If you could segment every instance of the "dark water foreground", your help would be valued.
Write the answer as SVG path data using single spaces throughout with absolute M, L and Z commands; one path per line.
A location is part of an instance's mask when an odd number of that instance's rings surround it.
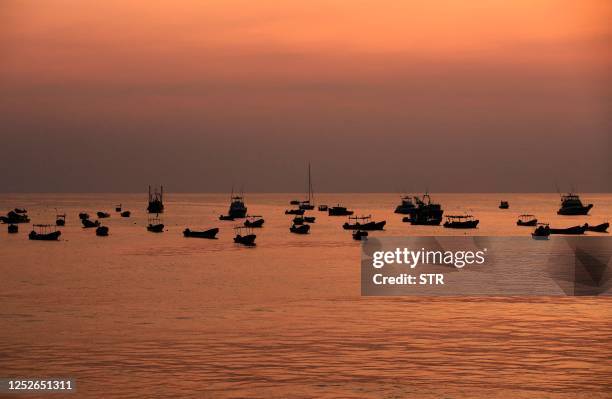
M 169 231 L 157 235 L 146 232 L 142 196 L 5 196 L 0 197 L 1 207 L 26 206 L 35 222 L 52 221 L 56 206 L 70 215 L 60 243 L 29 242 L 25 225 L 17 237 L 0 230 L 0 375 L 5 376 L 71 376 L 78 382 L 78 397 L 373 397 L 606 398 L 612 388 L 612 302 L 611 298 L 541 297 L 497 298 L 360 298 L 360 247 L 339 227 L 344 221 L 313 212 L 318 218 L 309 236 L 289 235 L 289 219 L 282 212 L 291 196 L 251 196 L 246 205 L 266 218 L 266 227 L 259 232 L 257 248 L 240 248 L 231 243 L 230 223 L 214 220 L 226 208 L 226 196 L 169 196 L 165 221 Z M 440 228 L 407 226 L 390 213 L 398 197 L 394 195 L 339 196 L 342 201 L 388 222 L 387 235 L 448 234 Z M 513 225 L 518 208 L 502 214 L 497 208 L 498 195 L 467 198 L 481 219 L 480 235 L 524 235 L 528 232 Z M 113 215 L 107 222 L 111 236 L 102 239 L 76 225 L 77 211 L 112 210 L 118 201 L 135 213 L 128 221 Z M 514 205 L 555 220 L 556 195 L 506 197 Z M 184 239 L 179 232 L 187 225 L 194 227 L 220 226 L 219 241 Z M 611 196 L 593 195 L 593 221 L 610 218 Z M 465 196 L 440 197 L 456 209 L 466 202 Z M 560 219 L 570 226 L 572 219 Z

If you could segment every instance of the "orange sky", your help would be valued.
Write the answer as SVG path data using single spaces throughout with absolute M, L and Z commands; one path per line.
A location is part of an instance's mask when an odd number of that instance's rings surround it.
M 0 98 L 12 134 L 35 135 L 42 125 L 53 129 L 60 143 L 67 136 L 128 134 L 139 137 L 159 128 L 159 136 L 177 136 L 220 145 L 229 132 L 241 137 L 255 137 L 263 143 L 260 152 L 268 158 L 297 144 L 289 141 L 278 147 L 279 136 L 285 140 L 288 131 L 335 137 L 368 137 L 381 134 L 393 138 L 427 131 L 441 139 L 455 135 L 538 135 L 543 141 L 551 134 L 569 137 L 586 134 L 596 141 L 604 137 L 609 124 L 610 19 L 612 3 L 608 1 L 321 1 L 108 1 L 50 0 L 42 1 L 6 0 L 0 4 L 0 89 L 4 94 Z M 595 173 L 598 163 L 584 166 L 598 175 L 590 185 L 600 187 L 605 175 Z M 261 174 L 270 178 L 276 165 L 270 165 Z M 335 153 L 321 159 L 332 167 Z

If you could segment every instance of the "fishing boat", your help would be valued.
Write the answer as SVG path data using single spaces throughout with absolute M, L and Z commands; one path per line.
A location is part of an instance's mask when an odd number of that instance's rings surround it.
M 120 214 L 121 217 L 125 218 L 129 218 L 131 216 L 131 212 L 129 211 L 122 211 Z
M 56 214 L 56 226 L 65 226 L 66 220 L 66 214 Z
M 61 233 L 55 225 L 45 224 L 33 224 L 33 229 L 29 234 L 29 239 L 31 240 L 54 241 L 58 240 Z
M 256 235 L 252 233 L 251 228 L 241 226 L 237 226 L 233 228 L 236 232 L 236 236 L 234 238 L 235 243 L 247 246 L 255 246 Z
M 202 231 L 195 231 L 191 230 L 187 227 L 183 232 L 184 237 L 202 238 L 211 239 L 216 239 L 216 235 L 219 231 L 219 229 L 218 228 L 214 228 Z
M 314 209 L 313 186 L 312 187 L 311 176 L 311 166 L 309 162 L 308 167 L 307 194 L 308 196 L 306 200 L 302 201 L 299 202 L 299 209 L 307 210 L 311 210 Z
M 442 225 L 446 228 L 467 229 L 476 228 L 480 220 L 474 218 L 472 215 L 446 215 L 447 221 Z
M 312 216 L 305 216 L 303 217 L 304 221 L 304 222 L 309 223 L 315 223 L 316 217 Z
M 300 201 L 298 200 L 292 200 L 288 203 L 291 205 L 299 205 L 300 203 Z
M 157 217 L 149 217 L 148 221 L 147 230 L 151 232 L 158 233 L 160 233 L 164 231 L 164 225 L 161 221 L 158 215 L 155 216 Z
M 540 223 L 538 223 L 536 228 L 532 234 L 531 234 L 533 239 L 540 240 L 548 240 L 551 233 L 550 234 L 550 229 L 548 224 Z
M 354 231 L 352 234 L 353 239 L 359 241 L 366 239 L 367 239 L 368 235 L 368 233 L 367 231 L 357 230 L 358 231 Z
M 501 201 L 499 207 L 499 209 L 509 209 L 509 202 L 507 201 Z
M 100 226 L 100 222 L 98 220 L 94 221 L 92 221 L 88 219 L 81 219 L 81 221 L 84 229 L 85 228 L 96 228 Z
M 97 228 L 95 232 L 96 234 L 96 236 L 108 236 L 109 232 L 109 228 L 105 226 L 101 226 Z
M 322 204 L 318 206 L 318 210 L 322 212 L 324 212 L 328 210 L 328 205 Z
M 587 215 L 590 210 L 593 206 L 593 204 L 583 205 L 578 195 L 570 192 L 570 193 L 561 196 L 561 206 L 557 213 L 557 214 L 562 215 Z
M 584 234 L 587 229 L 586 225 L 582 225 L 584 226 L 574 226 L 566 228 L 550 228 L 550 234 L 556 234 L 575 235 L 579 235 Z
M 305 224 L 303 225 L 297 225 L 293 224 L 290 228 L 290 232 L 297 234 L 308 234 L 310 229 L 310 225 Z
M 229 215 L 220 215 L 219 218 L 219 220 L 229 221 L 233 221 L 234 219 L 234 217 Z
M 14 212 L 20 214 L 26 214 L 27 212 L 28 211 L 24 208 L 14 208 Z
M 82 220 L 89 219 L 90 215 L 84 212 L 80 212 L 78 216 L 80 217 L 78 218 Z
M 148 205 L 147 209 L 148 213 L 152 214 L 156 214 L 163 213 L 164 209 L 163 198 L 163 184 L 158 191 L 155 187 L 152 192 L 151 186 L 149 186 L 148 195 Z
M 396 208 L 394 212 L 398 214 L 407 214 L 411 215 L 415 213 L 416 209 L 416 206 L 411 196 L 406 195 L 402 197 L 401 198 L 401 202 Z
M 584 225 L 587 227 L 587 231 L 605 233 L 607 233 L 607 229 L 609 228 L 609 223 L 607 222 L 601 224 L 593 226 L 586 224 Z
M 102 219 L 105 218 L 109 218 L 110 216 L 110 214 L 106 212 L 98 211 L 97 214 L 98 218 Z
M 243 195 L 234 195 L 232 188 L 232 193 L 230 197 L 230 204 L 229 208 L 228 215 L 229 216 L 235 219 L 238 218 L 244 218 L 247 213 L 247 208 L 245 205 Z
M 13 224 L 28 223 L 31 221 L 30 220 L 26 213 L 22 212 L 17 212 L 14 210 L 12 210 L 8 212 L 6 216 L 0 217 L 0 220 L 4 223 L 9 224 Z M 20 209 L 20 211 L 24 211 L 26 210 Z
M 328 208 L 328 215 L 331 216 L 348 216 L 353 215 L 354 212 L 339 204 L 336 206 L 334 206 L 330 208 Z
M 349 222 L 343 223 L 343 228 L 347 230 L 363 230 L 367 231 L 378 230 L 383 230 L 386 223 L 386 221 L 377 222 L 371 221 L 371 215 L 366 216 L 349 216 Z M 353 220 L 354 222 L 353 224 L 349 223 Z
M 517 226 L 536 226 L 537 224 L 537 219 L 534 215 L 528 214 L 524 214 L 519 216 L 519 218 L 516 222 Z
M 302 216 L 296 216 L 292 221 L 293 225 L 303 225 L 304 223 L 304 217 Z
M 8 227 L 8 232 L 9 234 L 13 234 L 18 233 L 18 225 L 14 224 L 9 224 Z
M 420 198 L 416 196 L 414 198 L 417 208 L 409 217 L 404 217 L 402 221 L 411 223 L 413 225 L 438 225 L 441 223 L 444 212 L 440 204 L 432 202 L 430 195 L 427 192 Z
M 304 209 L 292 209 L 288 210 L 285 210 L 285 214 L 290 215 L 302 215 L 306 212 L 305 211 Z
M 254 215 L 247 215 L 247 217 L 244 223 L 245 228 L 246 227 L 256 228 L 260 228 L 262 227 L 264 223 L 264 219 L 260 216 Z
M 120 213 L 122 210 L 122 204 L 119 204 L 115 206 L 115 211 Z

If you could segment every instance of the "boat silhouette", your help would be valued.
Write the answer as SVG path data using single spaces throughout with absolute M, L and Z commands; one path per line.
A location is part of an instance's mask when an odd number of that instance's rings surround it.
M 94 221 L 92 221 L 88 219 L 81 219 L 81 221 L 84 229 L 85 228 L 96 228 L 100 226 L 100 222 L 98 220 Z
M 82 220 L 86 219 L 89 219 L 90 215 L 84 212 L 80 212 L 78 216 L 80 217 L 78 218 Z
M 31 240 L 54 241 L 58 240 L 61 233 L 55 225 L 45 224 L 33 224 L 33 229 L 29 234 L 29 239 Z
M 566 228 L 550 228 L 550 234 L 556 234 L 575 235 L 579 235 L 584 234 L 587 229 L 587 225 L 582 225 L 584 226 L 574 226 Z
M 420 198 L 416 196 L 414 198 L 416 204 L 416 208 L 409 216 L 402 219 L 403 222 L 408 222 L 414 225 L 440 225 L 444 212 L 440 204 L 433 203 L 429 194 L 427 192 Z
M 366 239 L 367 239 L 369 233 L 367 231 L 357 230 L 358 231 L 354 231 L 352 234 L 353 239 L 359 241 Z
M 264 223 L 264 219 L 260 216 L 256 215 L 247 215 L 247 217 L 244 223 L 245 228 L 246 227 L 256 228 L 260 228 L 262 227 Z
M 115 211 L 117 212 L 121 212 L 122 210 L 122 204 L 118 204 L 117 206 L 116 204 Z
M 9 234 L 13 234 L 18 233 L 18 225 L 14 224 L 9 224 L 7 229 Z
M 302 216 L 296 216 L 292 221 L 293 225 L 303 225 L 304 223 L 304 217 Z
M 229 215 L 220 215 L 219 218 L 219 220 L 229 221 L 233 221 L 234 219 L 234 217 Z
M 297 234 L 308 234 L 310 229 L 310 225 L 306 224 L 301 225 L 297 225 L 293 224 L 290 228 L 290 232 Z
M 183 232 L 184 237 L 202 238 L 211 239 L 215 239 L 216 235 L 219 231 L 219 229 L 218 228 L 214 228 L 202 231 L 195 231 L 191 230 L 187 227 Z
M 370 221 L 371 215 L 366 216 L 349 216 L 349 222 L 343 223 L 343 228 L 346 230 L 361 230 L 368 231 L 379 230 L 383 230 L 386 223 L 386 221 L 377 222 Z M 350 221 L 355 220 L 355 223 L 351 224 Z
M 299 209 L 307 210 L 311 210 L 314 209 L 314 203 L 313 188 L 311 180 L 311 166 L 309 162 L 308 167 L 308 173 L 307 188 L 308 186 L 307 193 L 307 199 L 299 202 Z
M 95 232 L 96 234 L 96 236 L 108 236 L 109 232 L 109 228 L 105 226 L 101 226 L 97 228 Z
M 129 218 L 131 216 L 131 212 L 129 211 L 122 211 L 120 214 L 121 217 L 125 218 Z
M 229 216 L 235 219 L 238 218 L 244 218 L 247 213 L 247 208 L 245 205 L 243 195 L 234 195 L 233 188 L 230 198 L 230 204 L 228 212 L 228 216 Z
M 26 213 L 25 209 L 16 209 L 16 210 L 12 210 L 8 212 L 6 216 L 0 217 L 0 221 L 6 224 L 12 224 L 29 223 L 30 220 Z M 16 212 L 18 210 L 21 212 Z
M 237 226 L 233 228 L 236 232 L 236 236 L 234 238 L 235 243 L 247 246 L 255 246 L 256 235 L 252 233 L 251 228 L 242 226 Z
M 63 214 L 56 214 L 56 226 L 65 226 L 66 220 L 66 215 L 65 213 Z M 56 211 L 57 213 L 57 210 Z
M 302 215 L 306 212 L 305 211 L 304 209 L 292 209 L 288 210 L 285 210 L 285 214 L 290 215 Z
M 507 201 L 501 201 L 499 207 L 499 209 L 509 209 L 509 202 Z
M 549 237 L 551 233 L 550 232 L 550 228 L 548 224 L 542 223 L 538 223 L 536 228 L 532 233 L 532 238 L 539 240 L 548 240 Z
M 159 217 L 159 215 L 156 215 L 156 217 L 149 217 L 148 221 L 147 230 L 151 232 L 158 233 L 160 233 L 164 231 L 164 225 Z
M 593 226 L 586 224 L 585 224 L 587 231 L 598 232 L 603 233 L 607 233 L 607 229 L 609 228 L 609 223 L 607 222 L 601 224 Z
M 397 206 L 394 212 L 397 214 L 404 214 L 413 215 L 416 211 L 416 206 L 412 199 L 412 197 L 408 195 L 404 195 L 406 196 L 401 197 L 401 201 L 400 205 Z
M 163 188 L 163 184 L 158 191 L 156 187 L 152 192 L 151 186 L 149 184 L 148 195 L 148 204 L 147 209 L 148 213 L 153 214 L 164 213 L 163 195 L 164 193 Z
M 443 225 L 443 227 L 448 228 L 463 229 L 467 229 L 476 228 L 480 220 L 474 218 L 472 215 L 446 215 L 447 221 Z
M 309 223 L 315 223 L 316 217 L 312 216 L 305 216 L 303 217 L 304 221 L 304 222 Z
M 537 219 L 534 215 L 528 214 L 524 214 L 519 216 L 519 218 L 516 222 L 517 226 L 536 226 L 537 224 Z
M 318 206 L 318 210 L 324 212 L 328 210 L 328 206 L 324 204 L 322 204 Z
M 98 211 L 97 213 L 97 217 L 100 219 L 105 218 L 109 218 L 110 216 L 110 214 L 106 212 Z
M 338 205 L 328 208 L 328 215 L 331 216 L 348 216 L 353 215 L 354 211 L 349 210 L 345 207 L 338 204 Z
M 585 206 L 581 201 L 579 195 L 570 192 L 570 193 L 561 196 L 561 204 L 560 208 L 557 212 L 558 215 L 587 215 L 590 210 L 593 206 L 593 204 L 589 204 Z

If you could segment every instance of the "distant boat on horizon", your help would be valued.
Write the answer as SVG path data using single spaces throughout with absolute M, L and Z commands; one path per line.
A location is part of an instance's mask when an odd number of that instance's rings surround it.
M 156 214 L 163 213 L 164 209 L 163 198 L 163 185 L 161 186 L 159 192 L 156 187 L 152 193 L 151 188 L 149 184 L 148 201 L 148 205 L 147 209 L 148 213 L 152 214 Z

